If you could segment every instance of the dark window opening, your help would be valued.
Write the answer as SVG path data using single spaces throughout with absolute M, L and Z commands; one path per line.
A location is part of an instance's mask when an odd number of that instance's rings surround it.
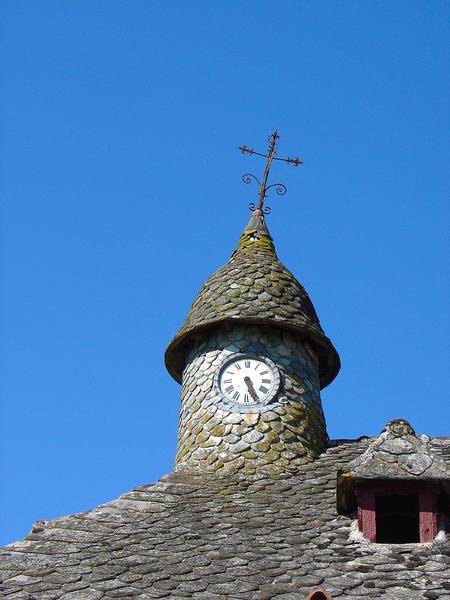
M 376 543 L 415 543 L 420 541 L 419 522 L 419 507 L 418 496 L 414 495 L 384 495 L 375 497 L 376 525 Z

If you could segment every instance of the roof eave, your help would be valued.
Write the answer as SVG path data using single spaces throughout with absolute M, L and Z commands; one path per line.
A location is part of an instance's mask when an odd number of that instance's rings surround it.
M 307 327 L 303 328 L 298 325 L 281 320 L 252 317 L 225 317 L 204 322 L 188 330 L 183 331 L 175 336 L 169 344 L 165 352 L 165 365 L 169 373 L 178 383 L 182 384 L 182 375 L 186 362 L 186 358 L 192 347 L 194 339 L 199 332 L 218 327 L 226 323 L 237 323 L 252 325 L 262 325 L 279 328 L 296 333 L 300 339 L 307 340 L 315 346 L 319 359 L 319 376 L 321 389 L 327 387 L 337 375 L 340 369 L 340 358 L 330 339 L 321 332 L 316 332 Z

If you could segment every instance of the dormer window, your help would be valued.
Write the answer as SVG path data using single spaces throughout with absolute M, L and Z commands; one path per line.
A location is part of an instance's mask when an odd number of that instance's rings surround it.
M 361 481 L 355 490 L 357 500 L 358 520 L 358 526 L 364 537 L 374 543 L 389 543 L 394 544 L 428 542 L 432 541 L 437 535 L 437 487 L 430 484 L 411 482 L 387 481 Z
M 396 544 L 425 543 L 433 541 L 438 534 L 438 496 L 443 503 L 448 496 L 450 477 L 450 469 L 432 446 L 428 436 L 417 436 L 409 423 L 403 419 L 397 419 L 387 423 L 379 437 L 370 442 L 366 450 L 338 472 L 337 483 L 337 509 L 339 513 L 350 515 L 357 507 L 358 527 L 366 539 L 373 543 Z

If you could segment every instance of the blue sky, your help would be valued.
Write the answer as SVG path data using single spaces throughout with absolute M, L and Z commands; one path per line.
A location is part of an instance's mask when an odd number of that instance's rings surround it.
M 1 125 L 2 269 L 1 544 L 23 538 L 34 521 L 84 511 L 171 471 L 174 456 L 180 388 L 164 370 L 163 349 L 176 332 L 202 282 L 228 259 L 249 216 L 247 205 L 256 198 L 256 190 L 241 183 L 241 175 L 249 170 L 261 175 L 263 163 L 236 150 L 242 144 L 264 150 L 268 133 L 280 129 L 280 154 L 300 155 L 306 164 L 298 169 L 276 163 L 272 177 L 289 187 L 286 197 L 274 197 L 268 223 L 281 259 L 308 289 L 324 328 L 341 354 L 342 371 L 322 396 L 330 438 L 377 434 L 390 418 L 407 417 L 418 433 L 449 435 L 448 376 L 448 159 L 448 72 L 449 6 L 447 2 L 259 1 L 34 1 L 8 0 L 1 4 Z

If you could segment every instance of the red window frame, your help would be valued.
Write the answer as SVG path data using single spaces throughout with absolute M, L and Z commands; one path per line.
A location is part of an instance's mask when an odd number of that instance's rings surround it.
M 355 488 L 358 510 L 358 526 L 365 538 L 376 544 L 376 510 L 375 501 L 376 497 L 392 494 L 400 495 L 405 494 L 418 496 L 419 510 L 419 538 L 421 543 L 433 541 L 437 534 L 438 518 L 437 503 L 438 487 L 430 483 L 387 481 L 362 482 Z

